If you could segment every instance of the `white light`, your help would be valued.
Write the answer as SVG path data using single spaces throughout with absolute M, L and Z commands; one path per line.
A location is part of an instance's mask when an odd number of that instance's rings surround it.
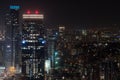
M 45 63 L 45 72 L 46 70 L 48 74 L 51 67 L 50 62 L 51 64 L 50 60 L 46 60 Z
M 0 67 L 0 71 L 2 69 L 5 69 L 5 67 Z
M 10 45 L 7 45 L 7 48 L 10 48 Z
M 23 19 L 43 19 L 45 17 L 41 14 L 23 14 Z
M 64 75 L 62 78 L 63 79 L 65 79 Z

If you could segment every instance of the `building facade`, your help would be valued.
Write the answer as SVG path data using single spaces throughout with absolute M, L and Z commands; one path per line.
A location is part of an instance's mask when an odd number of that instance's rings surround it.
M 21 46 L 22 50 L 22 73 L 32 80 L 36 78 L 41 79 L 39 80 L 44 80 L 44 70 L 45 54 L 45 47 L 46 41 L 45 37 L 46 39 L 45 32 L 45 28 L 43 24 L 43 14 L 38 14 L 37 10 L 35 13 L 31 14 L 30 13 L 28 10 L 27 14 L 23 14 L 23 18 L 22 31 L 22 48 Z
M 20 64 L 20 55 L 19 57 L 20 53 L 20 35 L 19 37 L 20 29 L 20 25 L 19 20 L 20 16 L 18 15 L 20 15 L 19 10 L 20 12 L 20 6 L 18 5 L 10 5 L 8 11 L 6 15 L 5 22 L 6 29 L 5 27 L 6 32 L 5 35 L 6 35 L 5 37 L 6 43 L 5 41 L 6 45 L 6 49 L 5 54 L 6 52 L 6 56 L 5 59 L 6 57 L 5 65 L 6 63 L 6 68 L 8 68 L 12 66 L 16 67 L 17 70 Z

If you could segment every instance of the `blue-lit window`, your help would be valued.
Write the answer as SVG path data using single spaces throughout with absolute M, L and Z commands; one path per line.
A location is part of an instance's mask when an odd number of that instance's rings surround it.
M 44 39 L 43 38 L 39 38 L 40 41 Z
M 59 55 L 58 54 L 58 52 L 55 52 L 55 56 Z
M 22 40 L 22 44 L 25 44 L 27 42 L 24 40 Z
M 42 44 L 45 44 L 46 42 L 46 40 L 44 40 L 43 39 Z

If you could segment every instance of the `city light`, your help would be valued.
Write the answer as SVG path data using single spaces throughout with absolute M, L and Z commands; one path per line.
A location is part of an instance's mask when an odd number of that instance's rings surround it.
M 43 19 L 45 17 L 41 14 L 23 14 L 23 19 Z
M 43 38 L 39 38 L 40 41 L 44 39 Z
M 22 44 L 25 44 L 27 42 L 24 40 L 23 39 Z
M 27 14 L 30 14 L 31 13 L 29 9 L 27 12 Z
M 56 61 L 55 64 L 58 64 L 58 61 Z
M 51 64 L 50 60 L 46 60 L 45 63 L 45 69 L 48 74 L 49 72 L 49 71 L 51 68 Z
M 58 52 L 55 52 L 55 56 L 59 55 L 58 54 Z
M 40 13 L 36 10 L 35 13 L 36 14 Z
M 44 40 L 43 39 L 42 44 L 45 44 L 46 42 L 46 40 Z
M 20 6 L 16 5 L 10 5 L 10 9 L 12 9 L 19 10 L 20 8 Z
M 7 44 L 7 48 L 10 48 L 12 46 L 8 45 Z
M 12 67 L 9 67 L 9 71 L 11 74 L 11 75 L 15 74 L 16 70 L 14 66 L 10 66 Z

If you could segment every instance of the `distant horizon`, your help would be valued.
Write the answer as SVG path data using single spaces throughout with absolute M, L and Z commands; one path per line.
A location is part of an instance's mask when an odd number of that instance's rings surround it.
M 0 24 L 4 24 L 3 23 L 2 19 L 7 9 L 10 5 L 20 5 L 21 7 L 21 13 L 23 13 L 27 10 L 38 10 L 45 15 L 45 20 L 44 18 L 45 23 L 49 25 L 52 24 L 54 25 L 59 24 L 65 24 L 63 25 L 69 24 L 73 24 L 77 25 L 82 24 L 114 24 L 119 24 L 120 20 L 120 16 L 119 5 L 118 5 L 114 3 L 110 0 L 108 1 L 110 2 L 104 1 L 105 2 L 93 1 L 95 2 L 87 1 L 79 1 L 81 2 L 75 1 L 71 1 L 65 0 L 67 1 L 55 0 L 52 1 L 48 0 L 41 1 L 39 0 L 33 0 L 29 1 L 29 0 L 10 0 L 6 1 L 0 1 L 0 7 L 1 5 L 0 13 L 1 11 L 0 15 L 1 21 L 0 19 Z

